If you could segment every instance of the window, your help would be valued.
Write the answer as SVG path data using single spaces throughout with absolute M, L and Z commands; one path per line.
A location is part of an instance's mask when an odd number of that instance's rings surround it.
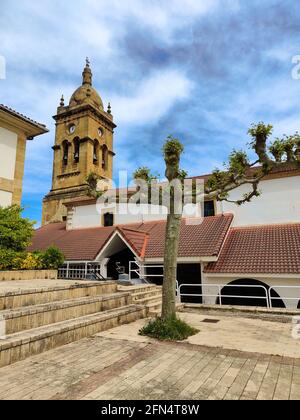
M 214 201 L 205 201 L 204 206 L 204 217 L 216 216 L 215 215 L 215 205 Z
M 105 213 L 103 216 L 103 223 L 104 227 L 109 227 L 114 225 L 114 214 L 112 213 Z
M 63 154 L 63 165 L 67 165 L 68 163 L 69 147 L 69 143 L 66 139 L 62 144 Z
M 80 141 L 77 137 L 76 140 L 75 138 L 73 143 L 74 151 L 74 159 L 75 163 L 79 163 L 80 157 Z
M 93 157 L 93 162 L 94 164 L 98 164 L 99 159 L 98 155 L 99 157 L 99 142 L 96 140 L 94 140 Z
M 106 145 L 103 145 L 102 148 L 102 168 L 106 170 L 108 166 L 108 149 Z

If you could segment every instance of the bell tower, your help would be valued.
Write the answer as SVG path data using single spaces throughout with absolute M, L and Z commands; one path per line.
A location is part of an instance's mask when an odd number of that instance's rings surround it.
M 112 180 L 113 166 L 113 134 L 116 127 L 113 121 L 110 104 L 105 112 L 102 99 L 92 85 L 92 73 L 88 58 L 82 74 L 82 84 L 73 94 L 70 100 L 69 105 L 65 106 L 64 97 L 62 96 L 56 115 L 53 117 L 56 123 L 55 145 L 53 147 L 54 153 L 52 183 L 52 189 L 45 197 L 43 201 L 43 207 L 42 224 L 64 220 L 66 216 L 66 209 L 63 203 L 71 199 L 87 196 L 87 176 L 93 172 L 108 182 Z

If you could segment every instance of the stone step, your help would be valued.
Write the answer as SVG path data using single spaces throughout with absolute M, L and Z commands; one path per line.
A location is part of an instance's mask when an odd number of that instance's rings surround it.
M 8 309 L 13 309 L 22 307 L 35 305 L 72 299 L 95 296 L 99 295 L 117 293 L 117 285 L 114 281 L 94 282 L 83 282 L 76 284 L 72 283 L 68 284 L 68 281 L 65 281 L 65 285 L 61 286 L 51 286 L 26 289 L 22 287 L 18 290 L 7 291 L 0 294 L 0 311 Z
M 39 305 L 29 306 L 21 308 L 0 311 L 0 317 L 6 321 L 6 334 L 11 334 L 63 321 L 116 308 L 126 306 L 132 303 L 132 299 L 130 293 L 123 293 L 119 292 L 114 294 L 99 296 L 94 296 L 54 302 Z
M 152 307 L 149 308 L 148 306 L 148 316 L 157 317 L 161 315 L 162 305 L 161 303 L 160 307 L 156 307 L 156 309 L 154 304 Z M 184 304 L 178 303 L 176 305 L 176 312 L 180 312 L 184 310 Z
M 121 291 L 128 291 L 132 293 L 147 292 L 155 291 L 160 286 L 150 284 L 148 285 L 143 285 L 125 286 L 118 286 L 118 290 Z
M 7 336 L 5 340 L 0 340 L 0 367 L 2 367 L 54 348 L 70 343 L 120 325 L 136 321 L 136 320 L 147 316 L 147 311 L 145 307 L 134 305 L 128 305 L 128 306 L 103 312 L 98 314 L 94 314 L 45 326 L 19 333 Z
M 134 301 L 134 303 L 138 303 L 139 304 L 148 306 L 148 304 L 154 303 L 156 302 L 161 303 L 162 301 L 162 296 L 160 292 L 159 294 L 140 299 Z
M 162 296 L 162 290 L 160 289 L 156 289 L 154 290 L 142 292 L 136 292 L 132 293 L 133 302 L 134 301 L 138 301 L 142 299 L 145 299 L 149 297 L 149 298 L 153 296 Z

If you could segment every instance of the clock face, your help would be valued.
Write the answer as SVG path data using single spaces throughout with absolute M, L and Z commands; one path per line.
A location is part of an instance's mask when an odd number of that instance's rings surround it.
M 99 137 L 102 137 L 104 133 L 102 128 L 98 128 L 98 133 Z
M 70 124 L 69 130 L 70 134 L 73 134 L 75 132 L 76 128 L 76 127 L 73 123 L 71 126 Z

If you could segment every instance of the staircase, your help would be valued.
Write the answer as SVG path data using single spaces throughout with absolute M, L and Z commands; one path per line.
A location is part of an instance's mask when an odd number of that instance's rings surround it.
M 24 359 L 30 356 L 73 342 L 100 332 L 147 316 L 147 310 L 145 306 L 139 306 L 139 301 L 134 299 L 129 289 L 121 291 L 115 282 L 81 282 L 77 284 L 70 284 L 67 280 L 64 285 L 37 289 L 29 289 L 23 288 L 17 291 L 13 291 L 0 294 L 0 319 L 5 321 L 6 336 L 4 340 L 0 340 L 0 368 Z
M 144 285 L 138 286 L 130 286 L 129 287 L 123 286 L 119 286 L 118 290 L 121 292 L 130 291 L 134 303 L 140 305 L 146 306 L 148 316 L 158 316 L 161 314 L 162 304 L 162 286 L 150 285 Z M 182 309 L 183 305 L 177 303 L 176 307 L 178 312 Z

